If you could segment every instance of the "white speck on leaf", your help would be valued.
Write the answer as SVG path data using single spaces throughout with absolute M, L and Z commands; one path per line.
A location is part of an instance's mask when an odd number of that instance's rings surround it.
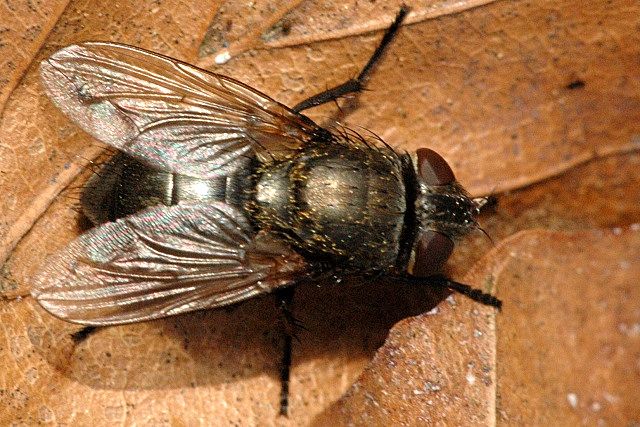
M 221 65 L 224 64 L 230 60 L 231 59 L 231 55 L 229 51 L 225 49 L 221 51 L 214 57 L 214 61 L 217 65 Z

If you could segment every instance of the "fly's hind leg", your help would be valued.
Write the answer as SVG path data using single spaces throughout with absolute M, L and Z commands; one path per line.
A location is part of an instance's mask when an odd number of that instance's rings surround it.
M 335 87 L 328 89 L 309 98 L 299 103 L 292 108 L 293 111 L 298 112 L 335 100 L 345 95 L 362 91 L 369 76 L 375 65 L 381 58 L 384 52 L 396 35 L 399 28 L 408 13 L 408 8 L 404 5 L 398 13 L 393 23 L 386 31 L 379 45 L 363 69 L 357 77 Z
M 296 335 L 296 330 L 300 328 L 304 329 L 300 322 L 295 319 L 292 313 L 293 303 L 295 288 L 292 286 L 286 288 L 280 289 L 275 292 L 276 297 L 281 316 L 281 321 L 284 336 L 283 347 L 280 369 L 281 390 L 280 397 L 280 415 L 287 416 L 289 403 L 289 387 L 292 357 L 292 349 L 293 339 L 299 341 Z

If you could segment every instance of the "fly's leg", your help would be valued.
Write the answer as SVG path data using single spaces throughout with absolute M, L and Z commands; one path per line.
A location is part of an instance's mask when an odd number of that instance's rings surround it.
M 92 334 L 97 330 L 97 326 L 86 326 L 81 329 L 70 335 L 72 339 L 76 345 L 79 344 L 84 341 Z
M 502 301 L 493 295 L 489 294 L 465 284 L 453 281 L 441 275 L 436 275 L 425 277 L 420 277 L 407 275 L 398 277 L 396 279 L 403 283 L 411 285 L 425 285 L 446 288 L 461 294 L 475 301 L 488 306 L 494 307 L 500 310 L 502 306 Z
M 381 58 L 385 50 L 389 45 L 397 33 L 398 29 L 408 13 L 408 8 L 404 5 L 398 13 L 393 23 L 386 31 L 379 45 L 368 62 L 360 73 L 355 79 L 351 79 L 342 84 L 319 93 L 299 103 L 292 108 L 293 111 L 298 112 L 335 100 L 347 94 L 359 92 L 363 90 L 368 77 L 375 65 Z
M 281 320 L 283 327 L 284 339 L 282 356 L 280 370 L 281 390 L 280 397 L 280 415 L 287 416 L 289 403 L 289 387 L 292 358 L 292 347 L 293 339 L 299 341 L 296 335 L 296 328 L 303 328 L 299 321 L 294 318 L 292 312 L 294 292 L 295 288 L 291 286 L 276 291 L 277 304 L 281 312 Z

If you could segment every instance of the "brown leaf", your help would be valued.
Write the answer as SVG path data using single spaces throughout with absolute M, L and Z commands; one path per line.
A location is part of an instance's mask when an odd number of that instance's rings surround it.
M 0 12 L 0 49 L 2 60 L 0 64 L 0 102 L 0 109 L 4 109 L 8 97 L 20 82 L 48 34 L 56 22 L 66 5 L 66 1 L 58 0 L 43 2 L 6 1 Z
M 295 312 L 307 328 L 294 346 L 290 419 L 277 418 L 280 338 L 275 307 L 268 297 L 225 311 L 209 311 L 150 323 L 102 329 L 77 344 L 69 336 L 79 328 L 54 319 L 29 298 L 30 279 L 45 257 L 79 235 L 78 216 L 72 209 L 79 191 L 66 188 L 80 185 L 89 173 L 82 170 L 101 151 L 47 101 L 38 83 L 37 64 L 57 48 L 81 40 L 113 40 L 140 46 L 195 63 L 213 64 L 214 55 L 226 45 L 234 53 L 229 63 L 210 69 L 235 77 L 290 105 L 358 74 L 401 2 L 344 4 L 327 2 L 198 2 L 163 1 L 9 3 L 16 10 L 0 21 L 12 23 L 5 63 L 4 108 L 0 120 L 0 259 L 6 260 L 0 282 L 0 356 L 4 362 L 0 378 L 0 422 L 91 424 L 307 424 L 313 421 L 363 420 L 364 409 L 371 413 L 370 424 L 395 421 L 417 422 L 419 415 L 450 424 L 461 424 L 563 419 L 598 421 L 598 416 L 612 424 L 632 422 L 638 393 L 606 366 L 634 366 L 621 354 L 636 355 L 637 298 L 623 299 L 618 292 L 638 277 L 638 270 L 621 268 L 630 253 L 638 254 L 637 232 L 625 231 L 621 236 L 575 231 L 584 228 L 626 226 L 640 221 L 638 183 L 640 136 L 640 14 L 633 0 L 593 1 L 585 8 L 567 0 L 527 2 L 444 1 L 412 5 L 412 14 L 345 121 L 349 126 L 369 129 L 403 150 L 427 145 L 442 153 L 472 194 L 517 190 L 501 196 L 497 212 L 483 219 L 483 226 L 496 242 L 526 228 L 545 227 L 566 231 L 559 233 L 535 232 L 515 235 L 480 260 L 491 242 L 477 234 L 460 245 L 448 269 L 459 279 L 474 261 L 480 262 L 465 278 L 479 286 L 490 272 L 506 307 L 497 317 L 498 348 L 494 347 L 492 319 L 484 309 L 454 296 L 455 306 L 445 302 L 433 313 L 401 322 L 357 383 L 373 394 L 351 388 L 349 398 L 334 404 L 368 364 L 394 322 L 431 310 L 441 297 L 426 289 L 401 289 L 393 284 L 356 283 L 299 288 Z M 308 112 L 317 121 L 331 125 L 335 104 Z M 578 374 L 549 365 L 563 358 Z M 591 363 L 597 373 L 592 381 L 580 376 Z M 533 332 L 527 319 L 546 324 Z M 612 307 L 585 303 L 585 295 Z M 37 25 L 36 37 L 19 38 Z M 616 292 L 606 295 L 609 278 Z
M 450 297 L 446 302 L 430 312 L 398 323 L 391 331 L 385 343 L 360 377 L 351 387 L 342 399 L 315 420 L 314 425 L 350 425 L 375 426 L 404 425 L 492 425 L 495 421 L 496 374 L 495 329 L 495 319 L 492 307 L 480 307 L 468 300 Z
M 613 232 L 597 231 L 571 233 L 536 230 L 522 232 L 504 241 L 466 275 L 465 282 L 480 286 L 490 282 L 506 303 L 502 312 L 494 316 L 491 310 L 457 297 L 442 305 L 442 311 L 402 321 L 393 328 L 386 342 L 358 380 L 338 403 L 315 421 L 320 425 L 417 425 L 434 424 L 457 425 L 495 425 L 497 421 L 504 424 L 579 425 L 626 425 L 640 420 L 638 380 L 639 376 L 640 334 L 640 289 L 637 284 L 640 273 L 640 225 Z
M 624 425 L 632 424 L 640 419 L 638 380 L 640 376 L 638 361 L 640 350 L 639 330 L 640 324 L 640 289 L 637 285 L 640 274 L 640 227 L 636 226 L 611 232 L 596 231 L 570 234 L 534 231 L 519 234 L 510 239 L 507 256 L 497 256 L 494 273 L 503 296 L 512 302 L 497 319 L 498 337 L 498 420 L 511 424 L 519 424 L 535 420 L 541 424 L 549 424 Z

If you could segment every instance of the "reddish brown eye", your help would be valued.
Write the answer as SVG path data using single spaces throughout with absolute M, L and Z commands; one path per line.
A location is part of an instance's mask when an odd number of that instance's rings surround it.
M 413 270 L 413 274 L 417 276 L 429 276 L 438 273 L 443 265 L 452 253 L 454 245 L 453 241 L 442 233 L 431 231 L 425 231 L 420 234 L 415 250 L 415 261 Z
M 421 148 L 416 151 L 417 157 L 418 172 L 426 184 L 431 185 L 444 185 L 449 184 L 455 181 L 455 177 L 450 167 L 443 157 L 431 149 L 425 148 Z

